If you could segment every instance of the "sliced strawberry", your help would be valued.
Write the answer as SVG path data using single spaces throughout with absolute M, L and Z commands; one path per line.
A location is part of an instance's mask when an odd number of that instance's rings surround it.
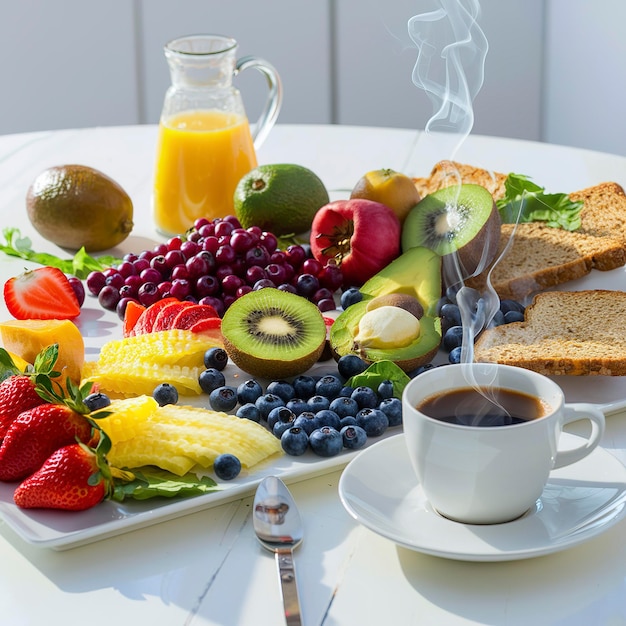
M 206 336 L 214 339 L 217 345 L 223 346 L 223 337 L 221 331 L 221 318 L 208 318 L 197 321 L 189 328 L 190 331 L 196 333 L 201 333 Z
M 56 268 L 46 266 L 28 271 L 9 279 L 4 286 L 4 299 L 10 314 L 17 319 L 71 319 L 77 317 L 80 313 L 80 307 L 75 293 L 68 279 L 62 271 Z
M 133 335 L 138 335 L 152 332 L 155 319 L 162 308 L 173 302 L 179 302 L 179 300 L 173 297 L 168 297 L 160 300 L 149 306 L 139 317 L 134 327 Z
M 161 309 L 155 319 L 153 326 L 153 332 L 168 330 L 172 328 L 173 321 L 181 311 L 187 308 L 195 306 L 194 303 L 187 301 L 176 301 L 169 304 Z
M 125 311 L 123 325 L 123 336 L 128 337 L 134 334 L 133 330 L 140 316 L 146 309 L 146 307 L 137 302 L 130 300 L 127 305 Z
M 213 319 L 221 320 L 213 306 L 202 304 L 197 304 L 190 307 L 188 307 L 182 310 L 174 319 L 171 328 L 174 329 L 178 329 L 189 330 L 196 323 L 202 320 Z

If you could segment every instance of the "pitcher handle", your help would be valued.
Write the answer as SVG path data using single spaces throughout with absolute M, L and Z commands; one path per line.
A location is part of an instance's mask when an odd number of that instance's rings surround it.
M 253 67 L 262 73 L 266 77 L 269 88 L 269 94 L 265 106 L 258 119 L 252 136 L 255 150 L 259 148 L 266 138 L 276 121 L 282 104 L 283 91 L 280 77 L 277 71 L 271 64 L 264 60 L 253 56 L 246 56 L 238 60 L 236 65 L 234 74 L 235 76 L 246 69 Z

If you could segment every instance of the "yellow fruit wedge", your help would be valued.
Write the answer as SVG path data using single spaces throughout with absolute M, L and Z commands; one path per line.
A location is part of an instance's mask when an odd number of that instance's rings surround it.
M 3 347 L 9 352 L 17 355 L 29 363 L 33 363 L 37 354 L 47 347 L 55 343 L 59 344 L 59 351 L 55 370 L 61 372 L 60 383 L 68 377 L 76 383 L 80 382 L 85 350 L 83 338 L 77 326 L 69 320 L 9 320 L 0 323 L 0 335 Z
M 103 418 L 98 418 L 98 411 L 90 415 L 109 437 L 113 445 L 133 438 L 139 435 L 145 423 L 158 408 L 158 404 L 153 397 L 146 395 L 125 399 L 114 399 L 109 406 L 104 409 L 109 415 Z
M 214 338 L 202 333 L 197 333 L 187 330 L 168 330 L 134 336 L 108 342 L 102 347 L 98 360 L 94 362 L 85 362 L 83 369 L 83 380 L 95 383 L 103 392 L 119 396 L 135 396 L 143 394 L 151 395 L 157 385 L 164 382 L 174 385 L 180 394 L 185 395 L 201 394 L 201 389 L 198 383 L 198 376 L 204 368 L 204 354 L 208 348 L 221 344 Z
M 249 468 L 272 455 L 281 453 L 280 441 L 264 427 L 252 421 L 212 410 L 178 405 L 166 405 L 155 410 L 145 419 L 134 424 L 135 437 L 114 444 L 108 455 L 109 463 L 115 467 L 132 469 L 146 465 L 153 465 L 181 476 L 192 470 L 203 470 L 210 469 L 216 457 L 224 453 L 231 453 L 238 457 L 244 468 Z

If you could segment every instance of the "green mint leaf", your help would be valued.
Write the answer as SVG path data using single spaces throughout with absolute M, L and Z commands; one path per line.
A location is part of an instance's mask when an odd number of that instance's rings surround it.
M 15 375 L 20 373 L 11 356 L 4 348 L 0 348 L 0 382 L 11 376 Z
M 63 259 L 52 254 L 37 252 L 31 249 L 32 243 L 30 239 L 21 235 L 19 229 L 11 227 L 5 227 L 2 232 L 6 243 L 0 246 L 0 251 L 10 256 L 18 257 L 38 264 L 57 268 L 69 275 L 73 275 L 84 280 L 91 271 L 100 271 L 120 263 L 121 259 L 108 255 L 103 255 L 99 257 L 92 257 L 82 248 L 70 259 Z
M 139 470 L 132 470 L 136 478 L 128 483 L 115 479 L 115 487 L 112 499 L 120 502 L 128 498 L 139 500 L 144 500 L 156 497 L 189 497 L 211 492 L 220 489 L 210 477 L 197 477 L 191 473 L 180 477 L 159 468 L 146 467 Z
M 497 204 L 503 223 L 530 222 L 540 221 L 545 222 L 548 226 L 573 231 L 579 229 L 581 224 L 580 213 L 583 203 L 570 200 L 569 196 L 563 193 L 551 194 L 546 194 L 544 188 L 535 184 L 527 177 L 522 175 L 510 173 L 505 182 L 505 196 L 497 201 Z
M 403 389 L 410 380 L 409 376 L 395 363 L 387 360 L 384 360 L 373 363 L 362 373 L 352 377 L 348 380 L 346 384 L 353 387 L 363 386 L 367 386 L 376 391 L 381 382 L 388 380 L 393 381 L 394 397 L 401 398 Z

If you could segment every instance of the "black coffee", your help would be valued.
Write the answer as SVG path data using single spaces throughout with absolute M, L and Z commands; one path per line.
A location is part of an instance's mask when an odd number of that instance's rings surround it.
M 468 387 L 431 396 L 416 407 L 419 411 L 435 419 L 449 423 L 468 426 L 491 427 L 517 424 L 536 419 L 545 415 L 549 412 L 549 408 L 539 398 L 521 392 L 498 388 L 474 388 Z

